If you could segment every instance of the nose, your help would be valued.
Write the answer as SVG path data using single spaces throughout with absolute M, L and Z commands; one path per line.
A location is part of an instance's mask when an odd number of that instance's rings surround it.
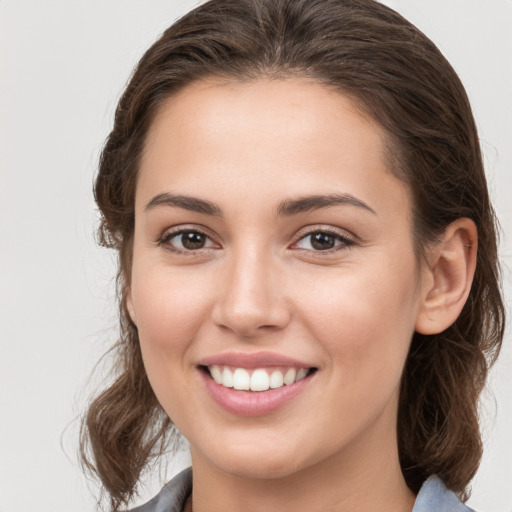
M 226 271 L 219 276 L 219 285 L 217 299 L 213 309 L 212 316 L 214 323 L 221 328 L 229 330 L 241 338 L 257 338 L 282 329 L 290 322 L 291 312 L 283 287 L 282 272 L 272 260 L 271 255 L 260 254 L 264 251 L 254 249 L 244 252 L 226 262 Z

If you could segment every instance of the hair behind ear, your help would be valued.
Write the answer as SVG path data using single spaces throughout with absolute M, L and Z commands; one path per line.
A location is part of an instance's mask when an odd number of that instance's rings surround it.
M 487 357 L 496 346 L 496 340 L 501 341 L 503 333 L 503 318 L 496 314 L 499 321 L 492 327 L 483 322 L 479 313 L 482 305 L 474 303 L 474 296 L 480 296 L 484 301 L 494 299 L 492 289 L 485 290 L 491 297 L 486 297 L 481 283 L 474 281 L 479 258 L 477 227 L 471 219 L 461 218 L 451 223 L 425 251 L 422 305 L 418 316 L 416 329 L 402 378 L 399 411 L 398 434 L 399 450 L 403 472 L 410 487 L 417 492 L 426 478 L 433 474 L 439 475 L 450 489 L 455 490 L 464 501 L 469 497 L 466 486 L 478 469 L 482 453 L 478 413 L 478 399 L 486 380 L 489 366 L 494 360 Z

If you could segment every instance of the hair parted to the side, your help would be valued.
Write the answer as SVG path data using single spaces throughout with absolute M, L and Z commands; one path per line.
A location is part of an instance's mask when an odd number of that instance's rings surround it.
M 414 335 L 402 380 L 397 432 L 402 469 L 409 487 L 416 493 L 425 477 L 437 473 L 453 491 L 466 498 L 468 484 L 479 466 L 482 450 L 476 405 L 489 369 L 499 351 L 504 329 L 504 309 L 500 292 L 496 224 L 487 189 L 477 132 L 467 96 L 454 70 L 430 40 L 396 12 L 372 0 L 211 0 L 187 14 L 166 30 L 141 59 L 117 107 L 114 125 L 102 152 L 94 194 L 102 216 L 99 232 L 102 244 L 119 251 L 118 289 L 120 304 L 121 338 L 117 345 L 117 380 L 91 403 L 82 425 L 82 456 L 85 466 L 98 475 L 115 511 L 132 498 L 141 472 L 150 460 L 162 453 L 173 427 L 156 400 L 143 367 L 137 331 L 128 314 L 125 301 L 130 279 L 134 218 L 134 201 L 139 162 L 148 128 L 162 103 L 189 83 L 209 77 L 241 81 L 267 77 L 282 79 L 292 76 L 313 79 L 350 96 L 364 113 L 384 127 L 388 137 L 389 167 L 394 174 L 407 183 L 412 192 L 415 238 L 420 258 L 422 247 L 441 233 L 448 224 L 460 217 L 470 217 L 477 225 L 479 240 L 476 274 L 468 301 L 458 319 L 449 329 L 437 335 Z

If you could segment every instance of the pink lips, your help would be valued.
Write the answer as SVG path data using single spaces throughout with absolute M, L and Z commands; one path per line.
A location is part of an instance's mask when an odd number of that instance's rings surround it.
M 285 366 L 299 368 L 310 368 L 310 364 L 280 354 L 269 352 L 243 353 L 241 352 L 229 352 L 231 353 L 220 354 L 209 357 L 199 361 L 199 365 L 203 366 L 222 365 L 247 368 L 256 368 L 278 366 Z
M 204 370 L 198 370 L 201 376 L 208 392 L 215 402 L 228 412 L 240 416 L 258 416 L 272 413 L 285 405 L 302 392 L 309 384 L 314 375 L 310 375 L 303 379 L 290 385 L 285 385 L 275 389 L 259 392 L 235 390 L 216 383 Z M 200 361 L 199 366 L 222 365 L 249 369 L 275 367 L 308 368 L 312 365 L 279 354 L 268 352 L 259 352 L 254 354 L 243 353 L 231 353 L 221 354 L 206 358 Z

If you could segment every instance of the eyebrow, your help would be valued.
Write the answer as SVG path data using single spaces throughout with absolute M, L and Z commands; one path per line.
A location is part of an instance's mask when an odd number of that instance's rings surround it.
M 277 210 L 277 216 L 290 216 L 305 212 L 340 205 L 348 205 L 363 209 L 377 215 L 375 211 L 368 205 L 364 202 L 350 194 L 331 194 L 329 195 L 316 195 L 308 196 L 292 200 L 286 200 L 281 203 L 280 204 Z
M 164 205 L 169 206 L 176 207 L 191 211 L 213 216 L 222 217 L 223 215 L 222 210 L 212 202 L 197 198 L 181 195 L 175 195 L 168 193 L 163 193 L 155 196 L 145 206 L 144 211 L 150 210 L 158 206 Z
M 291 200 L 286 200 L 280 203 L 277 209 L 277 217 L 287 217 L 310 211 L 326 208 L 339 205 L 348 205 L 363 209 L 377 215 L 375 211 L 368 205 L 364 202 L 350 194 L 332 194 L 328 195 L 313 195 Z M 162 205 L 181 208 L 187 210 L 203 214 L 219 217 L 223 217 L 223 213 L 220 207 L 209 201 L 193 197 L 182 195 L 175 195 L 168 193 L 163 193 L 155 196 L 145 205 L 144 212 Z

